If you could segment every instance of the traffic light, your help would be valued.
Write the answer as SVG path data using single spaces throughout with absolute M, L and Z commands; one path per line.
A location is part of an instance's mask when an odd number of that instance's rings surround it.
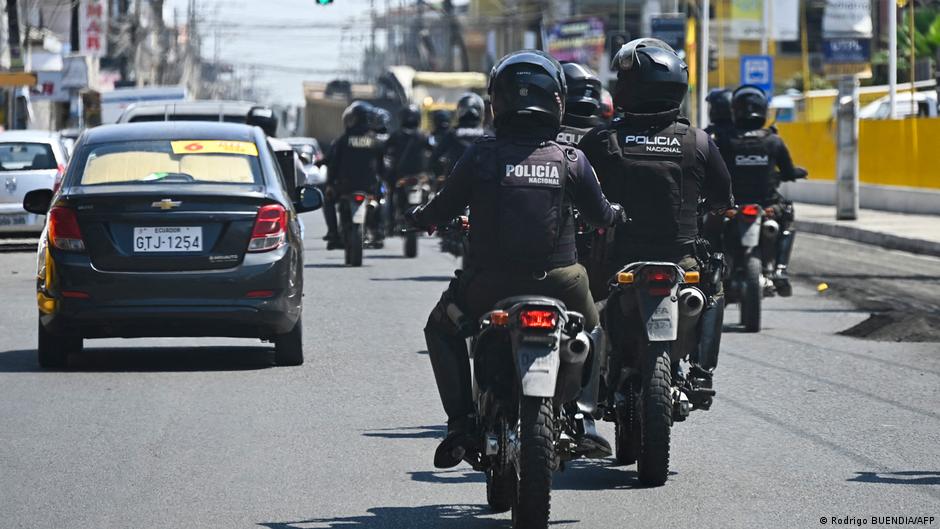
M 708 51 L 708 67 L 709 71 L 715 71 L 719 69 L 719 61 L 718 50 L 717 46 L 710 43 Z

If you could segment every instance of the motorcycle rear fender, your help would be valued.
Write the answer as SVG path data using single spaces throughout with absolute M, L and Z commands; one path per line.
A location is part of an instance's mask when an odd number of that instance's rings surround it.
M 542 339 L 549 336 L 539 336 L 539 341 L 527 340 L 525 336 L 520 336 L 513 340 L 513 353 L 520 382 L 521 391 L 524 396 L 549 398 L 554 396 L 557 382 L 560 363 L 560 355 L 558 347 L 560 337 L 559 332 L 556 331 L 550 335 L 553 339 L 551 343 Z
M 349 205 L 351 217 L 354 224 L 364 224 L 366 219 L 366 214 L 368 209 L 365 203 L 357 203 L 351 200 Z
M 653 342 L 666 341 L 673 341 L 677 340 L 679 309 L 677 299 L 679 284 L 672 286 L 670 296 L 652 296 L 643 288 L 634 288 L 639 312 L 642 319 L 648 340 Z
M 761 225 L 761 219 L 759 218 L 752 223 L 738 222 L 738 230 L 742 247 L 747 248 L 753 248 L 758 246 L 760 241 Z

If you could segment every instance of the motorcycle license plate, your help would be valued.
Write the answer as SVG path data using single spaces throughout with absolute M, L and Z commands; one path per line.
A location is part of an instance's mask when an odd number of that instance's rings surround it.
M 352 219 L 353 223 L 358 224 L 363 224 L 365 223 L 367 208 L 365 205 L 359 205 L 357 206 L 353 206 L 354 210 L 352 214 Z
M 203 250 L 202 227 L 134 227 L 134 253 L 169 252 L 199 252 Z
M 420 190 L 414 190 L 409 193 L 409 205 L 419 205 L 423 203 L 423 191 L 419 189 Z

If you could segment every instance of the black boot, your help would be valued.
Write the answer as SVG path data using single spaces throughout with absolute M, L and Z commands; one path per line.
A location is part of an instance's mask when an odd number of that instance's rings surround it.
M 425 329 L 426 342 L 442 404 L 448 417 L 448 433 L 435 452 L 434 465 L 438 468 L 450 468 L 459 464 L 472 444 L 471 416 L 473 409 L 471 389 L 469 359 L 465 341 L 448 333 L 439 325 L 429 321 Z
M 588 334 L 591 342 L 590 369 L 587 383 L 582 389 L 577 404 L 578 411 L 581 415 L 576 451 L 585 457 L 598 459 L 610 456 L 612 452 L 610 444 L 596 429 L 595 418 L 601 416 L 597 406 L 602 366 L 606 365 L 607 357 L 606 352 L 607 346 L 605 333 L 602 327 L 597 327 Z
M 780 296 L 784 297 L 788 297 L 792 295 L 792 287 L 790 283 L 788 272 L 788 268 L 792 252 L 795 235 L 795 230 L 789 229 L 781 232 L 778 240 L 777 251 L 777 265 L 774 273 L 773 280 L 776 289 Z

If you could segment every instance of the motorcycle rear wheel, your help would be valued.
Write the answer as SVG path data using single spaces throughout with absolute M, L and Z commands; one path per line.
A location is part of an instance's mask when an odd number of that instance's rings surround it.
M 346 253 L 346 264 L 352 266 L 357 267 L 362 266 L 363 254 L 363 247 L 364 243 L 362 225 L 357 224 L 353 224 L 349 229 L 347 237 L 345 249 Z
M 647 346 L 642 386 L 638 406 L 639 427 L 635 431 L 638 437 L 637 470 L 639 481 L 646 486 L 662 486 L 668 478 L 672 419 L 672 399 L 670 349 L 670 342 L 650 342 Z
M 521 442 L 518 464 L 519 472 L 517 497 L 513 509 L 513 528 L 518 529 L 547 529 L 550 511 L 552 479 L 555 467 L 553 406 L 551 398 L 523 397 L 520 404 Z
M 762 263 L 759 255 L 752 255 L 748 257 L 746 264 L 744 283 L 740 306 L 741 316 L 741 323 L 747 332 L 759 332 L 761 328 L 761 308 L 763 293 L 763 289 L 761 284 L 762 276 Z
M 413 258 L 417 257 L 418 253 L 418 238 L 417 233 L 411 232 L 405 234 L 404 247 L 404 253 L 405 257 L 409 258 Z

